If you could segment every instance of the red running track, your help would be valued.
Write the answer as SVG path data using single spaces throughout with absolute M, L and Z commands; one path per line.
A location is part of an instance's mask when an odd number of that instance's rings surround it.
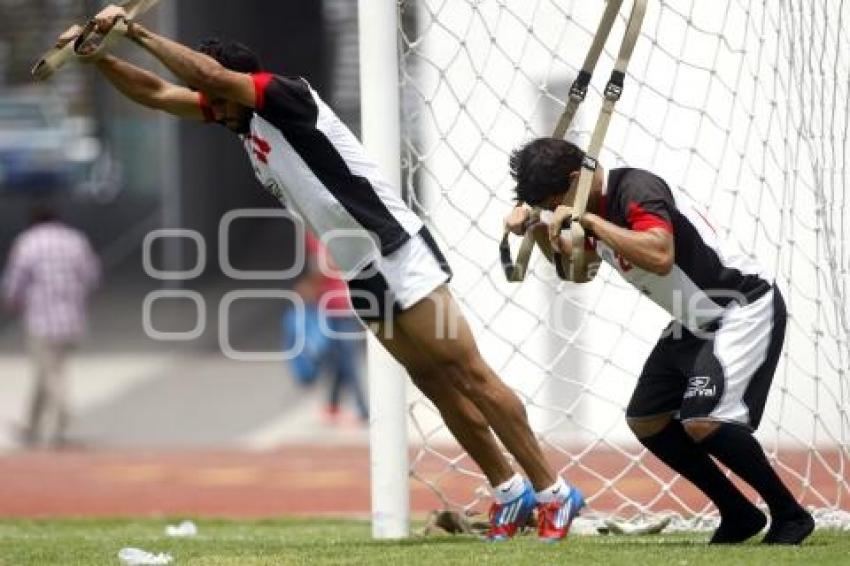
M 0 457 L 0 517 L 132 517 L 147 516 L 266 517 L 292 515 L 368 516 L 370 503 L 368 447 L 287 447 L 271 452 L 220 451 L 154 452 L 111 452 L 81 451 L 12 453 Z M 637 467 L 629 457 L 619 453 L 595 451 L 576 465 L 563 455 L 550 454 L 551 461 L 567 468 L 567 476 L 590 497 L 590 507 L 597 511 L 613 511 L 628 497 L 659 510 L 684 511 L 679 501 L 699 510 L 706 500 L 685 482 L 676 481 L 668 492 L 650 474 L 669 482 L 673 475 L 660 465 L 652 464 L 649 469 Z M 806 452 L 780 454 L 782 462 L 799 471 L 809 466 L 810 488 L 786 474 L 790 488 L 807 504 L 824 505 L 814 492 L 850 511 L 847 481 L 837 482 L 835 472 L 843 456 L 820 452 L 827 462 L 825 467 Z M 425 454 L 415 466 L 421 479 L 436 482 L 452 502 L 470 503 L 481 482 L 476 477 L 455 472 L 445 474 L 445 463 L 433 454 Z M 413 513 L 422 513 L 445 506 L 425 483 L 414 478 L 411 483 Z M 604 478 L 618 478 L 608 490 Z M 469 471 L 468 459 L 459 463 Z M 475 507 L 484 511 L 485 502 Z

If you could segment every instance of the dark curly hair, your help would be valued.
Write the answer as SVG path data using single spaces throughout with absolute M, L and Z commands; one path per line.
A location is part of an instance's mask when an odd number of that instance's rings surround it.
M 211 57 L 217 61 L 224 67 L 233 71 L 244 73 L 255 73 L 262 70 L 262 65 L 258 56 L 249 48 L 243 44 L 235 41 L 225 41 L 215 38 L 208 38 L 202 42 L 198 48 L 198 51 Z
M 569 188 L 569 175 L 580 169 L 585 153 L 574 144 L 561 139 L 551 138 L 538 138 L 513 151 L 510 157 L 510 168 L 512 177 L 517 183 L 515 190 L 517 200 L 535 206 L 540 204 L 552 195 L 564 193 Z

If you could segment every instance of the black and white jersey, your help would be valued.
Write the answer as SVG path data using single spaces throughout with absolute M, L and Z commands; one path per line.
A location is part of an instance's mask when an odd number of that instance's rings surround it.
M 302 216 L 309 229 L 326 244 L 337 265 L 347 275 L 355 275 L 368 264 L 397 250 L 422 229 L 423 223 L 400 198 L 395 189 L 382 176 L 376 163 L 368 157 L 362 145 L 304 79 L 262 73 L 254 75 L 256 94 L 255 112 L 250 124 L 250 134 L 244 137 L 244 143 L 259 181 L 276 197 Z
M 601 258 L 611 265 L 627 280 L 689 329 L 696 331 L 717 320 L 731 303 L 750 303 L 764 295 L 773 286 L 773 278 L 757 263 L 744 254 L 731 243 L 721 239 L 704 213 L 679 190 L 674 194 L 663 180 L 650 172 L 638 169 L 622 168 L 608 171 L 599 215 L 618 226 L 637 231 L 659 227 L 672 233 L 675 241 L 675 264 L 669 274 L 661 276 L 632 265 L 603 242 L 595 241 L 596 249 Z

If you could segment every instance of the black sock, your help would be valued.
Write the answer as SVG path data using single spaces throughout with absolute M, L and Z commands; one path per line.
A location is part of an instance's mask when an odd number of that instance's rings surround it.
M 671 420 L 669 424 L 659 432 L 649 437 L 639 438 L 640 442 L 662 461 L 705 493 L 717 507 L 725 521 L 734 522 L 738 519 L 753 519 L 756 513 L 761 514 L 731 482 L 703 448 L 692 440 L 678 420 Z M 760 528 L 750 534 L 755 534 Z
M 731 424 L 721 424 L 717 430 L 700 443 L 705 449 L 756 490 L 768 506 L 773 520 L 790 518 L 806 513 L 798 503 L 771 466 L 762 448 L 750 432 L 743 427 Z

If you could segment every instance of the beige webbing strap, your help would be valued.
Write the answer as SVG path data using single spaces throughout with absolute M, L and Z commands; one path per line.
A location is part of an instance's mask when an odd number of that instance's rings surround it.
M 553 133 L 552 138 L 563 139 L 570 127 L 577 111 L 586 96 L 588 87 L 594 71 L 622 4 L 623 0 L 608 0 L 606 8 L 598 27 L 592 43 L 578 76 L 571 86 L 567 103 L 564 111 L 561 115 Z
M 607 5 L 599 24 L 591 46 L 578 76 L 571 86 L 565 109 L 561 115 L 552 134 L 552 138 L 563 139 L 571 124 L 579 107 L 585 99 L 590 81 L 622 4 L 623 0 L 607 0 Z M 503 267 L 508 280 L 514 282 L 523 280 L 527 271 L 527 266 L 535 243 L 531 234 L 524 235 L 515 264 L 510 258 L 510 250 L 508 242 L 510 233 L 506 231 L 500 244 Z M 583 255 L 571 265 L 571 261 L 555 251 L 553 258 L 558 274 L 563 278 L 572 278 L 569 274 L 583 260 Z M 534 211 L 539 219 L 541 209 L 535 207 Z
M 92 59 L 101 55 L 116 38 L 126 32 L 126 24 L 122 22 L 117 23 L 103 38 L 95 51 L 87 55 L 79 55 L 77 51 L 95 31 L 96 26 L 90 21 L 83 29 L 83 31 L 77 39 L 60 46 L 56 46 L 48 50 L 39 60 L 32 69 L 31 73 L 35 80 L 43 81 L 50 77 L 75 56 L 81 59 Z M 123 5 L 130 21 L 141 16 L 157 4 L 160 0 L 130 0 Z
M 588 278 L 585 244 L 585 232 L 578 220 L 585 211 L 594 175 L 597 168 L 597 160 L 602 148 L 609 124 L 616 104 L 622 94 L 626 70 L 639 36 L 646 10 L 647 0 L 635 0 L 615 66 L 604 92 L 604 100 L 580 173 L 576 195 L 572 205 L 572 218 L 570 224 L 572 250 L 569 267 L 564 266 L 563 272 L 569 280 L 576 282 L 586 282 Z M 600 43 L 597 36 L 591 49 L 601 50 L 605 42 Z M 610 34 L 611 21 L 606 32 Z M 588 59 L 595 54 L 589 52 Z M 613 2 L 609 2 L 609 9 Z M 603 31 L 602 24 L 599 31 Z
M 572 249 L 571 257 L 567 258 L 556 252 L 553 258 L 558 275 L 563 279 L 581 283 L 588 281 L 587 260 L 585 249 L 585 233 L 577 219 L 585 212 L 598 159 L 616 103 L 622 93 L 626 69 L 638 39 L 645 14 L 647 0 L 635 0 L 616 62 L 604 93 L 605 99 L 590 142 L 580 174 L 570 222 Z M 579 106 L 584 101 L 591 78 L 624 0 L 609 0 L 579 75 L 572 84 L 565 109 L 558 121 L 552 137 L 562 140 L 571 125 Z M 506 231 L 500 244 L 501 259 L 507 279 L 512 282 L 524 280 L 534 243 L 533 235 L 526 231 L 515 263 L 511 260 L 509 241 L 510 232 Z M 532 214 L 539 218 L 540 208 L 534 208 Z
M 524 235 L 518 251 L 516 261 L 512 260 L 509 240 L 511 232 L 506 229 L 500 244 L 500 258 L 506 278 L 509 282 L 520 282 L 524 280 L 534 247 L 535 241 L 529 228 L 540 220 L 540 208 L 532 208 L 528 223 L 528 227 Z

